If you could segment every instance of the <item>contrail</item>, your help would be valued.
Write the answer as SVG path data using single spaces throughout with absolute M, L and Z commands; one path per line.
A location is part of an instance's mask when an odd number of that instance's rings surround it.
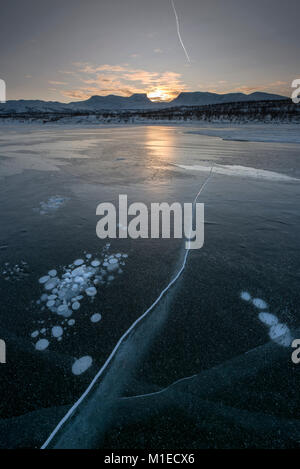
M 179 25 L 179 21 L 177 13 L 175 8 L 174 1 L 172 0 L 171 1 L 174 12 L 176 20 L 177 27 L 177 31 L 180 42 L 185 53 L 187 59 L 190 64 L 190 59 L 183 42 L 181 37 Z

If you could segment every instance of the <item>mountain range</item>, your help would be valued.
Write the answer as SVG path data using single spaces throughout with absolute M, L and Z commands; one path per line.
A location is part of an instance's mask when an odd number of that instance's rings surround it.
M 169 102 L 153 102 L 148 98 L 146 94 L 134 94 L 128 97 L 118 96 L 114 95 L 102 96 L 95 95 L 86 100 L 74 102 L 66 103 L 36 100 L 12 100 L 0 105 L 0 113 L 4 114 L 9 113 L 52 112 L 80 112 L 84 111 L 93 112 L 105 110 L 110 110 L 114 111 L 123 110 L 141 110 L 156 109 L 172 107 L 203 106 L 213 104 L 252 101 L 279 100 L 288 99 L 287 97 L 274 94 L 259 92 L 255 92 L 251 94 L 238 93 L 220 94 L 205 92 L 182 92 L 173 100 Z

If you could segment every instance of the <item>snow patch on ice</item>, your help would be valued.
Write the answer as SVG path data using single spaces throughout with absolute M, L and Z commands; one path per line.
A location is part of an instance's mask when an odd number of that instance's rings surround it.
M 292 181 L 290 180 L 298 181 L 298 179 L 279 173 L 266 170 L 260 169 L 238 165 L 222 165 L 216 163 L 214 166 L 214 174 L 218 174 L 231 176 L 246 177 L 250 178 L 261 179 L 271 181 Z M 211 170 L 211 166 L 201 165 L 191 165 L 175 164 L 176 163 L 172 164 L 182 169 L 193 171 L 210 172 Z

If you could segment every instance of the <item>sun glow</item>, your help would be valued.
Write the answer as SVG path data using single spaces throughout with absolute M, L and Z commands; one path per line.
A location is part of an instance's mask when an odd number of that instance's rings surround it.
M 152 91 L 147 94 L 148 98 L 153 102 L 164 102 L 171 101 L 174 97 L 172 93 L 167 90 L 161 89 L 162 88 L 158 88 Z

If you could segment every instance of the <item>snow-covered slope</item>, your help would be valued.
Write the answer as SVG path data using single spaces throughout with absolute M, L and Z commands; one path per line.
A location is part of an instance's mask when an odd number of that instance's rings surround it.
M 182 92 L 173 101 L 166 103 L 154 103 L 150 101 L 146 94 L 134 94 L 129 97 L 125 97 L 113 95 L 103 96 L 93 96 L 87 100 L 78 102 L 65 103 L 55 102 L 47 102 L 39 100 L 22 100 L 8 101 L 4 104 L 0 104 L 0 113 L 20 113 L 43 112 L 65 112 L 88 111 L 114 110 L 147 109 L 156 109 L 169 107 L 186 106 L 199 106 L 222 103 L 249 101 L 277 100 L 288 99 L 284 96 L 277 95 L 266 93 L 256 92 L 248 95 L 241 93 L 220 94 L 205 92 Z
M 0 112 L 5 113 L 15 113 L 38 112 L 62 112 L 67 111 L 70 109 L 68 104 L 58 102 L 54 102 L 50 101 L 49 102 L 38 100 L 12 100 L 7 102 L 4 104 L 0 104 Z
M 113 95 L 103 96 L 93 96 L 86 101 L 76 102 L 71 103 L 67 106 L 75 110 L 85 110 L 94 111 L 106 109 L 114 110 L 127 109 L 141 109 L 151 107 L 153 107 L 153 103 L 149 99 L 146 94 L 134 94 L 129 97 L 125 97 Z
M 239 93 L 219 94 L 207 92 L 183 92 L 178 95 L 170 104 L 173 106 L 198 106 L 214 104 L 234 102 L 251 101 L 277 100 L 287 99 L 286 97 L 267 93 L 257 92 L 247 95 L 243 93 Z

